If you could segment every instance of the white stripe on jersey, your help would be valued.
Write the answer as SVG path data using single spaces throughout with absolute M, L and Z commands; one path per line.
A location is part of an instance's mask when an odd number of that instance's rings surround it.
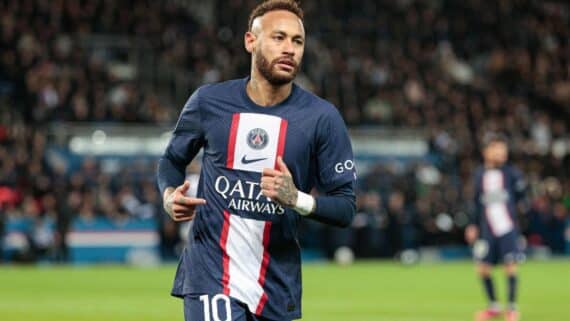
M 265 249 L 264 242 L 264 237 L 266 225 L 272 223 L 263 221 L 244 218 L 236 215 L 229 215 L 229 229 L 226 247 L 227 253 L 229 257 L 229 292 L 231 296 L 243 302 L 248 305 L 250 311 L 256 312 L 264 293 L 262 286 L 266 266 L 263 262 Z
M 513 230 L 514 226 L 507 207 L 508 198 L 498 202 L 491 202 L 487 203 L 483 202 L 484 210 L 487 220 L 492 232 L 496 236 L 502 236 Z M 491 199 L 490 195 L 497 194 L 506 194 L 507 192 L 505 188 L 505 178 L 502 171 L 494 169 L 484 171 L 482 184 L 483 190 L 483 199 Z
M 223 278 L 224 293 L 244 302 L 252 313 L 260 315 L 268 298 L 263 288 L 265 281 L 265 277 L 270 258 L 267 249 L 272 222 L 243 218 L 225 211 L 224 216 L 225 221 L 220 241 L 223 254 L 224 273 Z M 264 168 L 276 168 L 276 161 L 278 156 L 283 156 L 286 138 L 287 121 L 279 117 L 270 115 L 250 113 L 237 113 L 232 116 L 232 123 L 228 139 L 228 148 L 226 166 L 231 169 L 242 170 L 261 173 Z

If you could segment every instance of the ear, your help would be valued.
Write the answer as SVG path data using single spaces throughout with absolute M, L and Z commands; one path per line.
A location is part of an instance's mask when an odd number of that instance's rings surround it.
M 247 31 L 244 36 L 244 43 L 246 51 L 251 54 L 252 53 L 254 52 L 255 48 L 255 41 L 257 37 L 256 36 L 253 32 L 249 31 Z

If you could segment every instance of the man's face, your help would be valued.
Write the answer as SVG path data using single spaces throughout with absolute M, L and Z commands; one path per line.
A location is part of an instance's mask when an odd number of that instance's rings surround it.
M 287 84 L 294 80 L 300 65 L 304 51 L 305 32 L 301 20 L 294 14 L 288 11 L 282 10 L 278 10 L 269 12 L 262 16 L 255 19 L 252 27 L 252 31 L 246 34 L 246 48 L 252 53 L 254 66 L 260 73 L 265 78 L 273 85 L 277 86 Z
M 489 162 L 496 166 L 500 166 L 507 161 L 508 153 L 508 149 L 506 143 L 499 141 L 491 142 L 484 150 L 484 157 L 486 162 Z

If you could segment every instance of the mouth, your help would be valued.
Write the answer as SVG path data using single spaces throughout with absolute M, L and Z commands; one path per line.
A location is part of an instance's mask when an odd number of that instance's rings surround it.
M 294 70 L 296 66 L 295 62 L 291 60 L 287 59 L 277 60 L 277 64 L 281 69 L 290 70 Z

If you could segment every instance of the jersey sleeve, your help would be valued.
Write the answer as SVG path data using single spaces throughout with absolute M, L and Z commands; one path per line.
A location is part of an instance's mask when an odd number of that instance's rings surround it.
M 512 180 L 512 188 L 515 208 L 519 215 L 524 215 L 530 208 L 530 201 L 527 195 L 528 185 L 526 180 L 522 172 L 517 168 L 513 167 L 512 174 L 513 175 Z
M 341 116 L 336 109 L 331 112 L 319 123 L 318 127 L 316 155 L 317 159 L 317 183 L 319 188 L 326 192 L 331 191 L 338 187 L 357 180 L 351 143 L 347 129 Z
M 527 183 L 521 171 L 514 167 L 512 171 L 513 175 L 513 190 L 515 198 L 515 202 L 520 202 L 525 200 L 526 196 L 527 187 Z
M 481 171 L 477 169 L 471 178 L 471 183 L 473 186 L 473 197 L 471 200 L 472 204 L 471 209 L 471 215 L 469 215 L 470 220 L 469 221 L 470 224 L 479 225 L 481 216 L 482 209 L 481 198 L 481 187 L 480 183 Z
M 204 132 L 201 121 L 200 110 L 200 89 L 197 89 L 191 96 L 186 103 L 179 117 L 171 138 L 163 155 L 159 160 L 157 174 L 157 181 L 162 194 L 167 187 L 175 187 L 181 185 L 184 180 L 186 167 L 196 155 L 204 144 L 205 140 Z
M 314 212 L 310 215 L 308 217 L 320 222 L 331 225 L 341 227 L 346 227 L 350 225 L 354 216 L 356 208 L 356 203 L 354 191 L 354 183 L 351 182 L 344 185 L 340 186 L 329 192 L 328 192 L 326 196 L 318 196 L 316 199 L 316 207 Z
M 355 211 L 355 201 L 354 184 L 356 177 L 352 148 L 347 129 L 340 115 L 335 109 L 322 123 L 318 125 L 317 172 L 317 186 L 326 194 L 317 197 L 315 211 L 308 217 L 327 224 L 342 227 L 348 226 L 352 221 Z

